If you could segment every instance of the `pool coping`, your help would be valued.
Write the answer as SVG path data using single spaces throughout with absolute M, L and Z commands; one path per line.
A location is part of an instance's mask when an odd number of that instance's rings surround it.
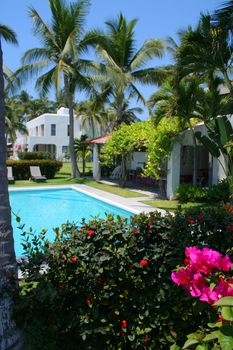
M 19 187 L 9 188 L 9 192 L 18 192 L 29 191 L 59 189 L 72 189 L 80 192 L 90 196 L 96 199 L 107 203 L 114 206 L 128 211 L 134 214 L 138 214 L 144 212 L 158 211 L 165 214 L 165 210 L 154 208 L 148 205 L 141 202 L 146 199 L 149 200 L 148 196 L 144 198 L 145 197 L 141 197 L 127 198 L 123 197 L 104 191 L 82 184 L 73 184 L 71 185 L 61 185 L 43 186 L 39 186 Z M 124 204 L 120 203 L 124 200 Z

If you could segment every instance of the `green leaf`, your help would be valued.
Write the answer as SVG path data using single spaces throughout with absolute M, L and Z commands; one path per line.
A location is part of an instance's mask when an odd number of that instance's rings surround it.
M 196 339 L 188 339 L 185 343 L 182 349 L 186 349 L 190 347 L 192 345 L 197 344 L 200 342 Z
M 222 315 L 225 320 L 229 321 L 233 321 L 233 308 L 228 306 L 224 306 L 222 309 Z
M 221 333 L 222 333 L 227 336 L 233 336 L 233 325 L 231 324 L 224 324 L 220 329 Z
M 170 348 L 170 350 L 181 350 L 181 349 L 177 344 L 173 344 Z
M 131 341 L 134 341 L 135 339 L 135 335 L 134 334 L 132 335 L 128 335 L 128 339 Z
M 211 154 L 212 155 L 217 158 L 221 155 L 220 154 L 219 148 L 216 144 L 216 143 L 212 141 L 209 137 L 205 136 L 204 134 L 202 137 L 200 132 L 196 132 L 195 135 L 199 142 L 203 144 Z
M 218 338 L 219 336 L 219 331 L 215 331 L 211 332 L 212 333 L 206 335 L 203 339 L 204 342 L 207 342 Z
M 231 296 L 226 296 L 228 297 L 224 297 L 219 300 L 213 304 L 215 305 L 213 306 L 233 306 L 233 297 Z
M 232 350 L 233 348 L 233 337 L 226 336 L 220 332 L 219 337 L 219 342 L 222 350 Z
M 208 346 L 206 345 L 198 345 L 196 348 L 196 350 L 208 350 Z

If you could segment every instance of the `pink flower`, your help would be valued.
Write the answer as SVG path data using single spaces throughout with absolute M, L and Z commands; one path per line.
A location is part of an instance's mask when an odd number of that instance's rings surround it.
M 228 272 L 232 266 L 233 264 L 230 260 L 231 259 L 227 256 L 224 256 L 221 260 L 221 270 Z
M 77 257 L 73 257 L 69 259 L 71 260 L 70 261 L 74 263 L 78 261 L 78 258 Z
M 176 272 L 172 272 L 171 277 L 172 281 L 179 286 L 184 286 L 189 285 L 193 277 L 193 272 L 191 268 L 189 267 L 187 268 L 182 268 L 178 271 Z
M 196 297 L 198 297 L 202 295 L 202 291 L 204 290 L 207 285 L 207 281 L 206 280 L 201 273 L 198 272 L 193 275 L 193 278 L 189 286 L 188 287 L 189 293 L 190 291 L 191 296 Z

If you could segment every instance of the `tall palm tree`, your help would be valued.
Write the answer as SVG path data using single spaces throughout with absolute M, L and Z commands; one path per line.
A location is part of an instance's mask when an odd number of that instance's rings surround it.
M 16 261 L 14 249 L 13 231 L 11 224 L 11 210 L 9 200 L 7 175 L 6 164 L 6 157 L 7 151 L 5 135 L 5 117 L 4 88 L 3 67 L 3 63 L 1 43 L 1 39 L 2 39 L 13 44 L 17 44 L 16 34 L 7 26 L 0 24 L 0 204 L 0 280 L 0 291 L 1 295 L 0 302 L 1 315 L 0 320 L 0 350 L 14 349 L 12 350 L 20 349 L 20 335 L 16 329 L 14 323 L 11 319 L 12 300 L 9 294 L 3 292 L 3 287 L 9 283 L 7 276 L 12 272 L 16 277 Z
M 193 118 L 199 117 L 198 108 L 199 110 L 199 102 L 203 93 L 203 89 L 200 85 L 200 80 L 194 77 L 190 78 L 183 79 L 179 81 L 167 81 L 162 85 L 161 89 L 152 95 L 148 102 L 149 108 L 153 108 L 157 107 L 154 113 L 154 118 L 157 118 L 156 122 L 162 118 L 167 117 L 178 117 L 180 121 L 183 128 L 188 126 L 190 130 L 192 136 L 193 144 L 193 185 L 197 185 L 197 143 L 192 123 Z
M 5 118 L 5 124 L 6 140 L 8 140 L 8 136 L 13 144 L 14 143 L 16 139 L 16 132 L 19 131 L 20 133 L 27 134 L 27 129 L 24 122 L 24 109 L 23 107 L 16 98 L 12 97 L 13 98 L 6 98 L 5 101 L 5 111 L 6 109 Z
M 90 87 L 90 78 L 86 77 L 84 74 L 92 64 L 91 62 L 82 58 L 82 54 L 86 49 L 88 44 L 84 32 L 84 27 L 89 1 L 85 0 L 74 1 L 69 4 L 64 0 L 49 0 L 51 15 L 51 19 L 50 24 L 46 24 L 37 11 L 32 7 L 29 8 L 29 14 L 33 21 L 34 27 L 34 32 L 39 38 L 44 45 L 40 48 L 33 48 L 27 51 L 23 57 L 23 66 L 20 71 L 22 80 L 33 74 L 41 74 L 36 83 L 36 87 L 46 94 L 53 85 L 58 90 L 64 87 L 66 103 L 69 109 L 70 132 L 69 141 L 72 169 L 72 176 L 77 177 L 81 175 L 77 167 L 76 155 L 74 147 L 74 116 L 73 109 L 75 88 L 88 90 Z
M 224 78 L 224 83 L 228 88 L 232 97 L 233 97 L 233 87 L 231 79 L 232 65 L 232 51 L 228 39 L 228 34 L 221 25 L 213 25 L 212 20 L 210 15 L 202 15 L 197 27 L 193 30 L 190 26 L 187 31 L 183 32 L 180 37 L 181 43 L 177 51 L 177 63 L 181 71 L 181 75 L 184 76 L 193 73 L 203 77 L 206 81 L 214 74 Z
M 165 74 L 158 69 L 145 67 L 149 60 L 156 57 L 162 57 L 164 49 L 164 43 L 160 40 L 153 39 L 145 41 L 143 45 L 137 50 L 135 46 L 135 27 L 137 23 L 136 18 L 128 22 L 122 14 L 120 14 L 117 19 L 111 20 L 105 23 L 107 28 L 106 32 L 95 30 L 91 32 L 93 39 L 92 43 L 96 45 L 96 50 L 99 57 L 100 57 L 102 66 L 101 77 L 102 78 L 109 82 L 109 95 L 114 95 L 114 99 L 117 107 L 114 126 L 115 128 L 121 123 L 124 106 L 125 94 L 127 91 L 129 97 L 135 97 L 144 103 L 146 103 L 142 95 L 134 83 L 149 84 L 160 82 Z

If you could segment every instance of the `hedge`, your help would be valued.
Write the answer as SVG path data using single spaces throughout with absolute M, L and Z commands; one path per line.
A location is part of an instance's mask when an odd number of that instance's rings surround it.
M 17 180 L 27 180 L 31 177 L 30 172 L 30 166 L 39 166 L 41 170 L 41 174 L 46 176 L 49 180 L 55 177 L 55 173 L 59 171 L 60 170 L 62 166 L 62 162 L 61 161 L 51 160 L 7 160 L 6 162 L 7 166 L 12 166 L 13 170 L 13 175 L 16 181 Z
M 19 152 L 18 155 L 19 159 L 22 160 L 46 160 L 51 159 L 51 154 L 48 152 Z
M 33 350 L 78 349 L 100 350 L 141 349 L 165 350 L 174 342 L 181 346 L 185 340 L 185 336 L 198 326 L 215 321 L 216 314 L 210 310 L 207 304 L 192 299 L 171 281 L 171 273 L 184 259 L 185 246 L 208 246 L 225 254 L 227 250 L 233 246 L 233 209 L 228 206 L 227 208 L 181 211 L 176 212 L 174 216 L 168 214 L 164 216 L 157 212 L 135 216 L 130 222 L 124 219 L 108 216 L 105 220 L 97 219 L 85 222 L 85 220 L 78 226 L 74 224 L 66 224 L 55 230 L 57 237 L 53 244 L 46 241 L 46 230 L 34 237 L 33 229 L 29 234 L 23 232 L 25 253 L 27 257 L 21 266 L 27 277 L 19 297 L 15 302 L 15 316 L 19 327 L 23 328 L 26 339 Z M 46 274 L 39 273 L 42 264 L 49 267 Z

